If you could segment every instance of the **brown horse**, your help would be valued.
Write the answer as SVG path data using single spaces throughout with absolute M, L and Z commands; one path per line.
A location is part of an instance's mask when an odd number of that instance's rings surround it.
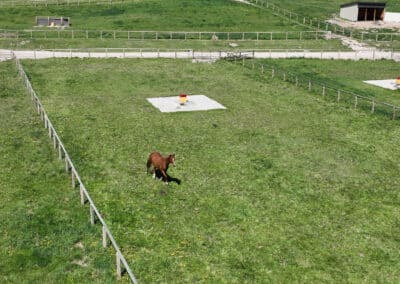
M 162 178 L 167 185 L 168 183 L 168 176 L 166 172 L 167 172 L 169 165 L 169 164 L 173 164 L 174 167 L 175 165 L 175 154 L 171 154 L 166 157 L 163 157 L 160 153 L 156 152 L 152 152 L 149 156 L 148 160 L 147 161 L 147 173 L 151 173 L 150 172 L 151 165 L 153 167 L 152 174 L 153 172 L 153 177 L 156 178 L 156 172 L 159 171 L 161 172 Z

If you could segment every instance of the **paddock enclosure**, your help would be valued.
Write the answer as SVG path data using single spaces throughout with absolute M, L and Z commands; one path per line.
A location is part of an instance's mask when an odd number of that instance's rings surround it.
M 201 281 L 279 281 L 371 279 L 398 279 L 397 264 L 380 266 L 388 260 L 400 258 L 397 249 L 398 196 L 395 189 L 398 184 L 397 122 L 393 122 L 320 99 L 288 83 L 267 80 L 240 65 L 222 61 L 212 64 L 194 64 L 187 60 L 71 59 L 66 61 L 52 59 L 40 61 L 23 61 L 24 68 L 55 126 L 58 130 L 87 187 L 107 221 L 138 280 L 142 282 Z M 225 110 L 172 113 L 160 113 L 145 98 L 177 95 L 183 92 L 204 94 L 226 106 Z M 177 167 L 170 169 L 169 174 L 182 180 L 181 185 L 166 186 L 146 175 L 145 165 L 148 154 L 155 149 L 163 153 L 175 152 Z

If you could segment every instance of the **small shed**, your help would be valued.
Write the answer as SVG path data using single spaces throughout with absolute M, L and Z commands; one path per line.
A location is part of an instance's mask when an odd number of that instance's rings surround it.
M 386 3 L 384 2 L 353 2 L 345 4 L 340 6 L 340 17 L 352 21 L 374 21 L 383 20 L 384 16 Z
M 68 17 L 59 17 L 41 16 L 37 16 L 36 19 L 36 25 L 38 26 L 61 27 L 59 26 L 65 27 L 69 27 L 70 25 L 70 18 Z

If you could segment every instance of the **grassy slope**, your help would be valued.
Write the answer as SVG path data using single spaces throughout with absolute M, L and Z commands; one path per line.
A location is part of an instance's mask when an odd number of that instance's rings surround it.
M 292 59 L 290 60 L 269 60 L 259 61 L 259 63 L 263 63 L 269 66 L 276 66 L 281 69 L 296 74 L 305 78 L 312 78 L 313 81 L 320 82 L 338 88 L 351 91 L 357 94 L 377 99 L 377 101 L 386 102 L 400 106 L 400 90 L 389 90 L 364 83 L 363 80 L 375 80 L 394 79 L 399 76 L 399 68 L 397 62 L 384 60 L 374 62 L 362 60 L 353 62 L 344 60 L 334 60 L 326 61 L 316 60 Z
M 288 0 L 284 0 L 276 1 L 276 0 L 269 1 L 282 8 L 285 8 L 290 10 L 301 15 L 312 18 L 322 18 L 320 19 L 328 18 L 335 14 L 339 15 L 340 11 L 340 5 L 351 2 L 353 1 L 339 0 L 326 1 L 316 0 L 294 1 Z M 386 7 L 387 11 L 392 12 L 396 12 L 400 11 L 400 6 L 397 0 L 388 0 L 379 2 L 386 2 Z
M 88 219 L 88 212 L 79 206 L 77 193 L 72 191 L 63 170 L 63 164 L 57 160 L 38 117 L 34 112 L 28 97 L 23 89 L 12 62 L 0 63 L 0 192 L 2 200 L 0 207 L 0 283 L 16 283 L 27 282 L 31 283 L 90 282 L 104 281 L 115 282 L 114 260 L 107 250 L 102 249 L 99 229 L 90 226 Z M 88 267 L 82 267 L 74 262 L 79 262 Z
M 36 16 L 61 16 L 70 17 L 73 29 L 118 30 L 153 30 L 220 31 L 275 31 L 296 29 L 296 25 L 292 27 L 288 20 L 275 17 L 268 11 L 264 11 L 257 8 L 225 0 L 184 0 L 180 1 L 170 0 L 149 0 L 120 5 L 116 4 L 110 7 L 106 5 L 87 5 L 79 7 L 73 6 L 65 7 L 51 6 L 47 7 L 1 8 L 0 13 L 0 27 L 11 29 L 33 28 Z M 305 27 L 297 27 L 302 31 Z
M 204 281 L 229 282 L 250 281 L 299 282 L 310 281 L 371 281 L 394 282 L 400 280 L 399 227 L 399 158 L 398 123 L 325 102 L 280 81 L 266 83 L 250 74 L 243 74 L 242 67 L 222 62 L 213 65 L 164 60 L 74 60 L 68 61 L 52 60 L 24 63 L 33 82 L 90 190 L 94 195 L 139 277 L 142 282 Z M 228 110 L 220 111 L 162 114 L 147 103 L 144 98 L 175 95 L 181 92 L 205 94 L 225 105 Z M 152 149 L 166 153 L 176 151 L 178 167 L 170 170 L 171 175 L 182 179 L 182 184 L 166 186 L 145 174 L 145 160 Z

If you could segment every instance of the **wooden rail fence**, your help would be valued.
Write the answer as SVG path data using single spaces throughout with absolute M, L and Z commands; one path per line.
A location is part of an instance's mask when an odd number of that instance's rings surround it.
M 89 204 L 90 221 L 93 226 L 98 219 L 102 226 L 102 246 L 106 248 L 109 242 L 115 250 L 116 254 L 116 270 L 118 278 L 122 278 L 121 277 L 125 271 L 127 273 L 131 282 L 137 284 L 137 281 L 125 258 L 106 223 L 96 206 L 85 186 L 65 147 L 56 131 L 47 114 L 42 103 L 41 103 L 28 78 L 19 60 L 14 56 L 16 64 L 20 77 L 22 78 L 34 104 L 35 108 L 40 116 L 41 120 L 43 120 L 45 128 L 48 129 L 48 133 L 49 137 L 52 142 L 54 149 L 58 152 L 58 156 L 61 161 L 64 157 L 66 172 L 71 174 L 71 180 L 72 188 L 78 188 L 80 193 L 80 200 L 82 205 Z

